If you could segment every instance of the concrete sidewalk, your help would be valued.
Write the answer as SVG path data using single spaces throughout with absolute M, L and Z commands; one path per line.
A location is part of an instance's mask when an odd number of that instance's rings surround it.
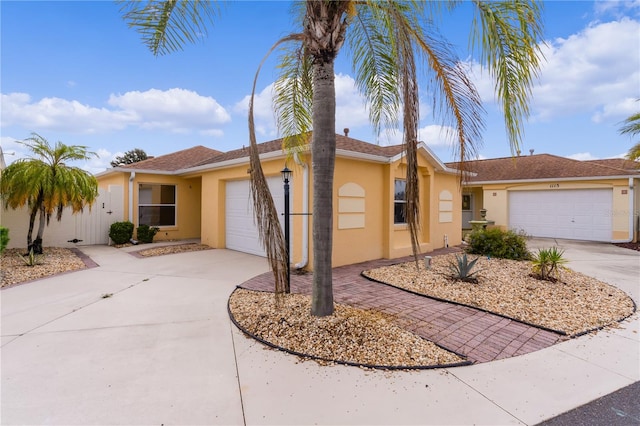
M 112 247 L 94 246 L 82 248 L 100 267 L 46 279 L 1 291 L 2 323 L 1 424 L 480 424 L 535 424 L 640 380 L 640 328 L 637 313 L 619 328 L 564 342 L 527 355 L 465 367 L 438 370 L 382 372 L 342 366 L 324 367 L 269 349 L 248 338 L 231 325 L 226 309 L 227 298 L 235 286 L 268 270 L 265 259 L 226 250 L 213 250 L 140 259 Z M 573 269 L 591 274 L 626 290 L 638 302 L 640 267 L 640 253 L 607 245 L 560 242 Z

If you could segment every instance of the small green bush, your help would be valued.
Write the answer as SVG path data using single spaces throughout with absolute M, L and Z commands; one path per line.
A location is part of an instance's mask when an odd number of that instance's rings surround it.
M 0 226 L 0 254 L 3 253 L 7 246 L 10 240 L 9 235 L 9 229 L 4 227 Z
M 539 249 L 537 253 L 532 256 L 532 260 L 534 273 L 537 273 L 541 279 L 549 281 L 555 281 L 560 279 L 560 270 L 562 266 L 568 262 L 563 256 L 564 255 L 564 251 L 554 246 L 548 249 L 543 248 Z
M 154 237 L 159 230 L 159 227 L 151 227 L 147 225 L 143 224 L 137 228 L 136 233 L 138 241 L 145 243 L 152 243 Z
M 472 254 L 477 254 L 492 257 L 519 260 L 528 260 L 531 256 L 526 246 L 527 235 L 522 232 L 516 232 L 509 230 L 505 231 L 499 228 L 493 228 L 489 229 L 484 229 L 475 231 L 470 234 L 468 240 L 469 245 L 466 251 Z
M 128 242 L 132 239 L 134 227 L 134 224 L 128 221 L 118 222 L 113 223 L 110 227 L 109 236 L 115 244 L 124 244 Z

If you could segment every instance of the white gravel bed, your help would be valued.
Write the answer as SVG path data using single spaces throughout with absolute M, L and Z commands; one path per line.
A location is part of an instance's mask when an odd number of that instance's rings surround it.
M 137 253 L 142 256 L 147 257 L 179 253 L 196 251 L 207 250 L 211 249 L 211 247 L 206 245 L 200 244 L 190 243 L 188 244 L 183 244 L 163 246 L 152 248 L 139 250 Z
M 27 281 L 33 280 L 56 274 L 85 268 L 85 263 L 70 250 L 63 248 L 46 247 L 43 249 L 44 255 L 40 264 L 33 266 L 27 266 L 18 254 L 26 254 L 26 249 L 7 249 L 2 255 L 0 259 L 0 287 L 4 287 Z
M 253 335 L 276 346 L 299 353 L 336 361 L 359 364 L 395 367 L 408 366 L 414 367 L 443 365 L 464 362 L 464 359 L 418 336 L 395 325 L 392 317 L 375 311 L 358 309 L 340 304 L 335 304 L 335 311 L 332 316 L 319 318 L 310 315 L 310 297 L 296 294 L 285 295 L 277 307 L 274 293 L 257 292 L 238 288 L 232 295 L 229 302 L 230 310 L 234 318 L 239 325 Z
M 532 324 L 575 335 L 587 331 L 614 324 L 632 314 L 634 308 L 632 299 L 620 289 L 564 267 L 558 282 L 543 281 L 531 276 L 533 269 L 531 262 L 481 257 L 473 270 L 479 270 L 477 284 L 452 280 L 449 264 L 456 261 L 456 254 L 433 257 L 431 269 L 427 270 L 421 261 L 417 271 L 415 262 L 401 264 L 365 271 L 364 275 L 375 280 L 418 293 L 479 308 Z M 476 255 L 468 255 L 469 259 L 476 259 Z

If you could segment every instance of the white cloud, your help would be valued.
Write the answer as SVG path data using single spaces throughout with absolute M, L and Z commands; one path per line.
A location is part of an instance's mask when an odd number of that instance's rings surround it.
M 337 133 L 342 133 L 343 128 L 354 128 L 370 124 L 369 115 L 365 105 L 364 99 L 358 91 L 354 80 L 351 76 L 343 74 L 337 74 L 335 78 L 336 104 L 336 127 Z
M 6 95 L 2 94 L 0 99 L 2 107 L 1 122 L 2 127 L 17 125 L 29 129 L 68 131 L 80 133 L 96 133 L 114 130 L 121 130 L 136 120 L 130 111 L 113 111 L 103 108 L 97 108 L 84 105 L 77 101 L 71 101 L 59 98 L 44 98 L 34 103 L 27 93 L 11 93 Z
M 257 134 L 263 137 L 275 137 L 277 133 L 276 128 L 276 122 L 273 107 L 273 83 L 264 88 L 261 92 L 255 94 L 253 107 L 254 113 L 254 120 Z M 244 116 L 245 122 L 248 122 L 248 111 L 250 95 L 246 95 L 243 99 L 235 104 L 233 111 Z
M 112 154 L 110 151 L 104 148 L 100 148 L 96 151 L 97 157 L 93 156 L 88 160 L 76 165 L 89 173 L 96 174 L 102 172 L 111 167 L 110 162 L 116 158 L 116 156 L 121 156 L 124 154 L 121 152 L 117 152 Z
M 640 97 L 640 26 L 640 22 L 627 18 L 617 21 L 602 23 L 593 23 L 580 32 L 571 36 L 550 41 L 542 48 L 545 57 L 540 74 L 540 79 L 533 89 L 532 106 L 532 119 L 543 121 L 556 117 L 584 113 L 590 114 L 593 121 L 598 122 L 606 119 L 619 120 L 630 112 L 630 100 Z M 476 63 L 466 63 L 473 75 L 473 80 L 481 95 L 484 102 L 494 102 L 494 87 L 488 73 Z
M 336 103 L 336 129 L 338 133 L 342 133 L 343 128 L 348 128 L 352 129 L 360 126 L 369 124 L 369 117 L 365 105 L 364 100 L 360 95 L 357 90 L 354 79 L 350 76 L 345 74 L 336 74 L 335 79 Z M 254 113 L 256 129 L 256 133 L 264 137 L 276 137 L 277 131 L 275 114 L 273 108 L 273 84 L 270 84 L 254 96 Z M 234 112 L 245 114 L 245 118 L 248 111 L 248 107 L 250 96 L 248 95 L 234 105 Z
M 626 18 L 619 21 L 591 25 L 581 32 L 564 39 L 558 39 L 552 42 L 545 53 L 548 61 L 541 74 L 541 85 L 534 89 L 534 114 L 541 119 L 547 119 L 559 115 L 584 112 L 590 113 L 594 121 L 612 117 L 623 117 L 630 96 L 639 96 L 640 68 L 640 40 L 637 36 L 640 32 L 640 22 Z
M 567 156 L 567 158 L 568 158 L 581 161 L 584 161 L 595 160 L 600 159 L 589 152 L 581 152 L 583 153 L 578 153 Z
M 19 126 L 28 129 L 63 131 L 73 133 L 90 134 L 103 133 L 133 127 L 148 129 L 164 129 L 180 133 L 190 133 L 194 131 L 216 132 L 216 126 L 230 121 L 230 114 L 212 98 L 200 95 L 192 91 L 181 89 L 170 89 L 165 91 L 151 89 L 144 92 L 135 91 L 109 97 L 108 103 L 112 108 L 100 108 L 83 104 L 77 101 L 51 97 L 33 101 L 27 93 L 13 93 L 0 95 L 2 108 L 1 121 L 2 127 Z
M 418 133 L 419 137 L 419 140 L 424 141 L 429 147 L 453 147 L 457 142 L 455 135 L 455 129 L 447 126 L 433 125 L 429 125 L 419 129 Z
M 636 13 L 640 12 L 640 0 L 596 0 L 594 3 L 594 9 L 597 15 L 610 15 L 620 17 L 630 13 Z
M 183 89 L 175 88 L 165 91 L 151 89 L 144 92 L 134 91 L 119 95 L 111 95 L 108 101 L 109 105 L 117 107 L 123 111 L 135 113 L 139 127 L 150 129 L 165 129 L 181 133 L 187 133 L 194 129 L 209 129 L 216 125 L 231 121 L 230 114 L 212 98 L 200 95 L 195 92 Z

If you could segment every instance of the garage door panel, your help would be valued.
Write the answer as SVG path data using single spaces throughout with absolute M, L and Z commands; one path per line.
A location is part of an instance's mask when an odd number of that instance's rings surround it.
M 523 230 L 528 234 L 532 236 L 600 241 L 610 241 L 612 234 L 612 221 L 610 215 L 606 213 L 611 210 L 612 202 L 612 190 L 598 189 L 596 190 L 566 190 L 544 191 L 513 191 L 509 193 L 509 225 L 511 229 Z
M 226 183 L 225 212 L 225 231 L 226 247 L 230 249 L 261 256 L 266 256 L 265 252 L 259 240 L 259 233 L 255 222 L 254 213 L 250 192 L 250 185 L 249 180 L 243 180 L 241 181 L 229 181 Z M 281 226 L 285 225 L 282 213 L 284 209 L 284 193 L 283 184 L 281 178 L 268 178 L 267 182 L 280 218 Z

